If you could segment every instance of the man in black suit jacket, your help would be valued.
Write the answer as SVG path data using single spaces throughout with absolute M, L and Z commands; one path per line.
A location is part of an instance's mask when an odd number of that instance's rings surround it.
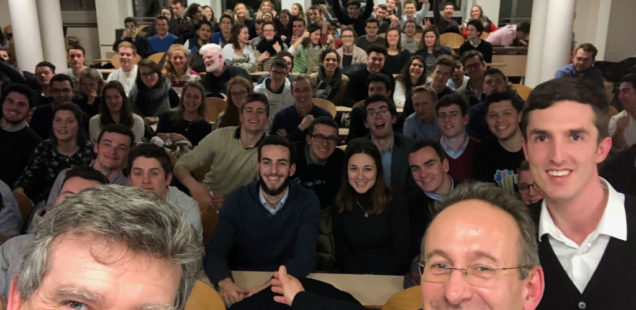
M 636 297 L 633 293 L 636 286 L 636 205 L 636 199 L 618 192 L 605 180 L 599 177 L 597 165 L 605 159 L 611 148 L 612 142 L 608 134 L 607 103 L 605 93 L 587 81 L 570 77 L 548 81 L 537 86 L 530 95 L 524 108 L 521 126 L 524 138 L 523 148 L 536 184 L 544 192 L 544 203 L 533 209 L 535 220 L 538 224 L 539 252 L 541 263 L 545 271 L 546 290 L 539 309 L 636 309 Z

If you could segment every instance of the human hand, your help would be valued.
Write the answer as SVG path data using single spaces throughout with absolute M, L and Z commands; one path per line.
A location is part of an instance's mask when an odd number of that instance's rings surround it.
M 264 52 L 263 53 L 259 55 L 258 59 L 257 59 L 259 63 L 261 63 L 269 58 L 270 58 L 270 56 L 269 52 L 266 51 Z
M 274 50 L 278 53 L 279 52 L 280 52 L 282 48 L 278 41 L 276 41 L 273 45 Z
M 216 210 L 220 210 L 221 206 L 222 207 L 224 200 L 224 195 L 220 193 L 216 192 L 215 192 L 211 194 L 212 207 Z
M 268 280 L 263 283 L 259 285 L 251 287 L 246 289 L 247 293 L 246 297 L 250 297 L 255 294 L 265 289 L 271 285 L 271 281 L 269 280 Z
M 288 133 L 287 132 L 284 128 L 282 128 L 276 131 L 277 136 L 278 135 L 281 136 L 286 137 Z
M 424 21 L 424 26 L 430 26 L 431 24 L 430 18 L 425 18 Z
M 309 127 L 309 126 L 313 121 L 315 119 L 313 115 L 309 114 L 307 114 L 302 120 L 298 127 L 301 131 L 303 131 Z
M 205 186 L 198 182 L 193 182 L 188 188 L 192 197 L 199 205 L 201 209 L 210 208 L 214 209 L 214 204 L 212 200 L 212 197 L 209 191 Z
M 235 303 L 243 300 L 247 295 L 247 291 L 242 289 L 235 285 L 233 281 L 229 278 L 221 280 L 218 284 L 219 289 L 218 293 L 225 304 L 227 308 L 228 308 Z
M 296 295 L 300 292 L 304 291 L 303 287 L 299 280 L 294 277 L 287 274 L 286 267 L 283 265 L 281 265 L 278 271 L 273 274 L 273 278 L 271 281 L 271 291 L 279 295 L 274 296 L 274 301 L 292 306 L 291 305 Z
M 619 118 L 617 121 L 616 126 L 616 130 L 620 132 L 624 132 L 627 127 L 629 123 L 629 116 L 630 115 L 626 114 L 624 116 Z

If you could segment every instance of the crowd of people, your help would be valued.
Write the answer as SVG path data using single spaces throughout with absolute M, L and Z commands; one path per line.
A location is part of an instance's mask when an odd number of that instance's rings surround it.
M 147 36 L 138 33 L 135 18 L 126 18 L 121 36 L 113 44 L 121 65 L 104 80 L 98 70 L 85 66 L 85 51 L 81 45 L 69 44 L 67 50 L 69 68 L 60 70 L 44 59 L 36 65 L 34 73 L 21 71 L 9 59 L 0 60 L 1 85 L 0 154 L 0 296 L 9 296 L 9 306 L 30 303 L 97 304 L 115 298 L 122 306 L 138 300 L 54 291 L 57 284 L 43 281 L 59 274 L 60 251 L 79 254 L 74 259 L 93 259 L 95 264 L 110 264 L 101 256 L 133 249 L 117 264 L 134 269 L 149 266 L 141 279 L 121 277 L 112 283 L 159 285 L 136 297 L 144 297 L 144 305 L 184 306 L 196 272 L 202 269 L 226 305 L 241 310 L 274 302 L 289 304 L 293 309 L 357 309 L 361 306 L 304 278 L 311 272 L 405 275 L 405 287 L 421 285 L 424 308 L 490 305 L 494 309 L 636 308 L 636 300 L 629 291 L 635 286 L 636 70 L 627 69 L 617 85 L 619 105 L 609 105 L 602 72 L 595 66 L 596 48 L 588 42 L 575 47 L 572 63 L 555 72 L 555 79 L 539 84 L 524 101 L 502 71 L 490 67 L 494 45 L 528 45 L 529 24 L 496 27 L 476 4 L 465 24 L 454 17 L 455 4 L 436 0 L 317 2 L 305 10 L 301 4 L 277 11 L 276 2 L 237 3 L 232 10 L 214 12 L 210 7 L 175 0 L 156 17 Z M 253 287 L 241 287 L 232 278 L 231 270 L 277 271 L 270 280 Z M 221 97 L 227 105 L 212 125 L 206 119 L 206 97 Z M 446 32 L 465 34 L 466 42 L 457 51 L 441 45 L 440 35 Z M 351 108 L 348 118 L 342 118 L 314 103 L 316 97 Z M 26 197 L 35 204 L 28 216 L 23 218 L 15 197 Z M 47 251 L 53 262 L 37 266 L 37 251 Z M 205 213 L 219 214 L 215 228 L 205 227 Z M 154 53 L 164 53 L 159 64 L 146 57 Z M 167 270 L 165 280 L 151 278 Z M 164 291 L 164 301 L 150 298 Z M 89 252 L 81 244 L 92 241 Z M 135 230 L 148 227 L 148 235 Z

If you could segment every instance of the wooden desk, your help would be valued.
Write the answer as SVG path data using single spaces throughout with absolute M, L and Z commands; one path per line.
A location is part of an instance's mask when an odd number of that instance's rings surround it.
M 312 279 L 319 280 L 328 283 L 341 290 L 349 293 L 365 306 L 376 307 L 380 307 L 393 295 L 403 290 L 403 276 L 373 275 L 342 274 L 324 273 L 311 273 L 308 277 Z M 272 276 L 273 272 L 237 271 L 233 271 L 232 275 L 236 284 L 240 287 L 248 287 L 261 284 Z

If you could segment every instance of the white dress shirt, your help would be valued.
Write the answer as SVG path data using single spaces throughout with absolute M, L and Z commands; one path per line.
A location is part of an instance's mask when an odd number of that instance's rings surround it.
M 627 223 L 624 203 L 625 201 L 625 195 L 616 191 L 607 181 L 601 178 L 603 185 L 609 192 L 608 200 L 606 204 L 605 209 L 596 229 L 587 236 L 581 245 L 579 245 L 564 235 L 560 229 L 555 225 L 547 209 L 545 200 L 543 201 L 538 230 L 539 238 L 541 238 L 544 234 L 548 234 L 549 242 L 561 265 L 579 291 L 583 292 L 586 286 L 590 280 L 602 257 L 611 237 L 626 241 L 627 239 Z

